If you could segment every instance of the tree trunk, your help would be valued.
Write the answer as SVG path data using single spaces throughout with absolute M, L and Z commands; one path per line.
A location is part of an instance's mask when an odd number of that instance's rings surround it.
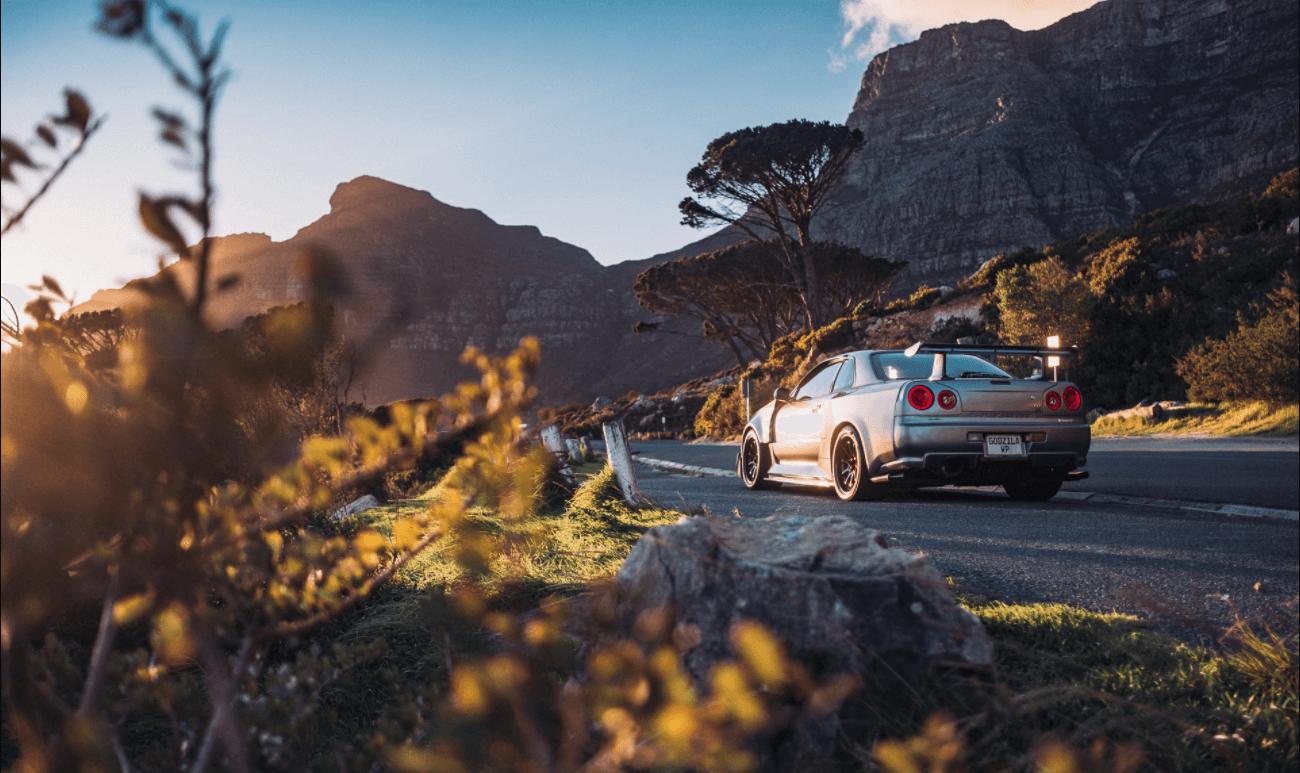
M 803 296 L 809 322 L 810 330 L 815 330 L 823 324 L 822 315 L 820 286 L 812 254 L 809 249 L 813 243 L 810 232 L 810 222 L 801 221 L 796 223 L 799 237 L 799 244 L 794 247 L 803 271 Z

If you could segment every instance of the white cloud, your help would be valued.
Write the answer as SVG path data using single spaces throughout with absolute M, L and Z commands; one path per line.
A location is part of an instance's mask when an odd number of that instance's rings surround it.
M 846 26 L 838 51 L 831 51 L 829 67 L 833 71 L 842 71 L 851 61 L 865 61 L 899 43 L 915 39 L 926 30 L 957 22 L 972 22 L 990 19 L 1002 19 L 1017 29 L 1032 30 L 1047 26 L 1066 16 L 1091 6 L 1097 0 L 985 0 L 981 2 L 966 0 L 841 0 L 841 14 Z

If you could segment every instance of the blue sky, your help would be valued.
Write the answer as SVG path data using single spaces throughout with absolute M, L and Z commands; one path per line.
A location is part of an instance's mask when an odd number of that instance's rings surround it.
M 224 18 L 232 22 L 224 56 L 234 75 L 218 108 L 216 140 L 217 234 L 259 231 L 281 241 L 325 214 L 335 185 L 367 173 L 424 191 L 449 204 L 480 209 L 499 223 L 537 225 L 543 233 L 583 247 L 605 265 L 678 248 L 703 235 L 678 224 L 677 203 L 686 193 L 685 176 L 711 139 L 729 130 L 798 118 L 844 122 L 870 55 L 948 21 L 1004 18 L 1022 28 L 1037 28 L 1089 4 L 1075 0 L 992 2 L 857 0 L 608 3 L 604 2 L 261 2 L 194 0 L 183 7 L 196 12 L 206 35 Z M 83 300 L 95 290 L 154 272 L 162 250 L 138 226 L 135 192 L 189 192 L 193 176 L 176 168 L 177 156 L 156 142 L 151 106 L 191 108 L 146 51 L 93 33 L 98 4 L 81 0 L 2 0 L 0 127 L 7 138 L 29 140 L 35 123 L 60 108 L 63 87 L 78 87 L 109 120 L 47 197 L 2 244 L 5 293 L 50 273 Z M 26 197 L 6 184 L 5 202 L 12 206 Z M 30 191 L 40 180 L 22 177 Z

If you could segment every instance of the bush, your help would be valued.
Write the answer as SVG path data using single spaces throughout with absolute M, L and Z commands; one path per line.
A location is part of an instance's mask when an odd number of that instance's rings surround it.
M 1059 257 L 1053 257 L 1030 265 L 1014 266 L 998 274 L 995 295 L 1003 338 L 1011 343 L 1030 345 L 1045 345 L 1048 335 L 1059 335 L 1064 346 L 1078 345 L 1082 348 L 1088 343 L 1093 309 L 1096 303 L 1096 297 L 1085 281 L 1068 269 Z
M 1216 401 L 1262 400 L 1273 405 L 1294 404 L 1300 400 L 1300 306 L 1297 302 L 1297 282 L 1287 274 L 1282 285 L 1271 293 L 1266 304 L 1260 304 L 1258 321 L 1252 323 L 1244 316 L 1240 319 L 1238 329 L 1223 338 L 1210 339 L 1190 352 L 1178 362 L 1177 372 L 1188 381 L 1190 399 Z
M 737 436 L 742 432 L 747 420 L 744 415 L 744 401 L 737 386 L 733 384 L 721 388 L 710 395 L 696 416 L 694 424 L 694 431 L 697 436 L 721 439 Z

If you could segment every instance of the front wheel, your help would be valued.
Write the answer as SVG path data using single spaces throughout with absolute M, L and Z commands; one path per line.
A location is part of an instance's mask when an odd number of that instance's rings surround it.
M 868 479 L 868 466 L 861 441 L 854 429 L 850 427 L 844 427 L 837 432 L 834 441 L 831 460 L 836 493 L 843 501 L 856 501 L 877 498 L 879 494 L 879 488 Z
M 1004 490 L 1011 499 L 1018 501 L 1029 501 L 1040 502 L 1050 500 L 1059 492 L 1063 482 L 1055 479 L 1037 478 L 1029 478 L 1010 481 L 1003 484 Z
M 738 459 L 738 472 L 746 488 L 753 490 L 762 490 L 778 488 L 779 484 L 766 478 L 767 471 L 770 466 L 770 452 L 758 439 L 757 435 L 753 432 L 746 432 Z

